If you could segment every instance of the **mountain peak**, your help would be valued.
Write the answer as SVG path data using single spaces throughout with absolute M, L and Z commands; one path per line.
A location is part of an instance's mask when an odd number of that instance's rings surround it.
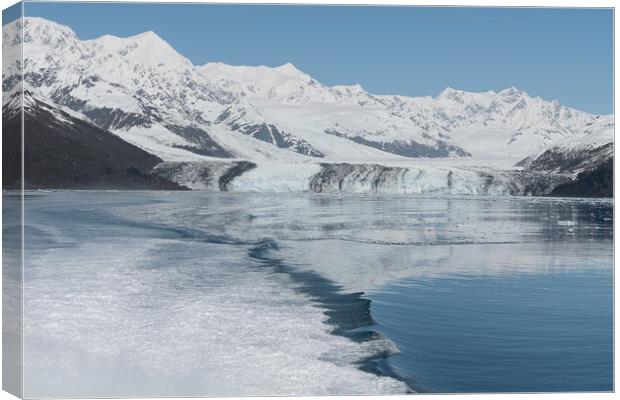
M 249 66 L 240 65 L 234 66 L 219 62 L 211 62 L 195 68 L 211 80 L 223 80 L 232 81 L 256 88 L 260 86 L 271 89 L 276 86 L 280 86 L 285 84 L 292 85 L 298 89 L 300 81 L 307 82 L 311 82 L 311 77 L 296 68 L 293 64 L 289 63 L 276 67 L 271 67 L 263 65 Z
M 275 70 L 288 74 L 302 74 L 303 72 L 299 70 L 296 66 L 289 62 L 274 68 Z
M 23 28 L 24 42 L 29 42 L 58 47 L 62 47 L 67 44 L 76 42 L 78 40 L 77 36 L 73 30 L 67 26 L 39 17 L 23 17 Z M 21 34 L 22 20 L 18 19 L 9 24 L 13 24 L 13 30 Z M 3 31 L 6 29 L 3 26 Z M 11 28 L 6 27 L 7 30 Z
M 447 86 L 437 97 L 437 99 L 458 99 L 465 93 L 464 91 L 455 89 L 449 86 Z
M 169 46 L 169 44 L 152 30 L 144 32 L 128 37 L 127 39 L 138 41 L 150 45 L 159 43 L 163 43 Z
M 514 86 L 511 86 L 498 92 L 498 95 L 503 96 L 517 96 L 526 95 L 525 91 L 520 90 Z
M 55 29 L 59 29 L 73 32 L 73 30 L 67 26 L 54 21 L 39 17 L 26 16 L 21 19 L 17 19 L 10 23 L 15 23 L 20 24 L 22 21 L 25 26 L 36 27 L 54 27 Z
M 444 90 L 438 95 L 441 96 L 451 95 L 455 94 L 462 93 L 464 92 L 461 90 L 456 89 L 449 86 L 446 86 Z
M 105 35 L 86 42 L 93 43 L 100 46 L 104 49 L 113 53 L 122 53 L 137 63 L 145 65 L 166 65 L 172 67 L 187 67 L 191 66 L 191 62 L 180 54 L 168 43 L 153 31 L 148 31 L 127 37 L 121 37 L 110 35 Z

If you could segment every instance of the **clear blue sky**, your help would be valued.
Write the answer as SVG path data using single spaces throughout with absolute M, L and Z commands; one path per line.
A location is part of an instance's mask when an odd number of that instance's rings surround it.
M 264 65 L 275 66 L 289 62 L 327 85 L 359 83 L 370 92 L 379 94 L 436 95 L 446 86 L 473 91 L 496 90 L 514 86 L 546 99 L 557 99 L 564 104 L 595 113 L 613 113 L 613 13 L 612 9 L 465 8 L 298 6 L 201 5 L 191 4 L 25 3 L 25 15 L 47 18 L 70 26 L 82 40 L 106 34 L 126 36 L 152 29 L 195 64 L 217 61 L 235 65 Z

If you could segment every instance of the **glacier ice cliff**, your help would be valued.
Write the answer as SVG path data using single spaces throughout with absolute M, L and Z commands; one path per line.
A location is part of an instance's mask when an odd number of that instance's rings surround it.
M 408 194 L 433 193 L 440 194 L 501 195 L 543 196 L 551 193 L 557 187 L 572 181 L 569 175 L 515 170 L 497 170 L 489 168 L 474 167 L 402 166 L 387 166 L 375 164 L 329 163 L 314 164 L 316 163 L 284 164 L 280 163 L 258 164 L 246 161 L 218 161 L 216 162 L 166 162 L 159 165 L 153 170 L 163 177 L 178 184 L 195 190 L 226 191 L 344 193 L 375 193 Z

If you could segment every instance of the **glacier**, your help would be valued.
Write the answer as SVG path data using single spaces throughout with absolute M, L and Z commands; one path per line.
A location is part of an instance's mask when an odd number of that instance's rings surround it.
M 379 193 L 412 194 L 432 193 L 439 194 L 502 195 L 540 196 L 549 194 L 555 187 L 570 181 L 570 177 L 563 174 L 552 174 L 515 170 L 501 170 L 492 168 L 471 166 L 430 165 L 419 162 L 414 165 L 386 166 L 378 164 L 326 163 L 258 163 L 217 161 L 219 162 L 168 162 L 159 164 L 153 171 L 176 183 L 195 190 L 251 192 L 303 192 L 326 193 Z

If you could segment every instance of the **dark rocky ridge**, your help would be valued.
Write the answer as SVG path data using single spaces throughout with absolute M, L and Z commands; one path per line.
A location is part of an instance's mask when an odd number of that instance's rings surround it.
M 557 187 L 551 192 L 550 196 L 587 197 L 613 197 L 613 156 L 591 170 L 580 173 L 575 180 Z
M 198 154 L 212 157 L 227 158 L 234 157 L 229 151 L 225 149 L 212 139 L 210 135 L 204 130 L 196 127 L 190 126 L 185 127 L 172 125 L 165 125 L 172 132 L 197 145 L 197 147 L 175 145 L 174 147 L 184 149 Z
M 515 165 L 523 167 L 527 170 L 553 172 L 565 174 L 572 174 L 576 171 L 590 169 L 603 162 L 613 156 L 613 143 L 608 143 L 598 147 L 582 149 L 574 149 L 570 150 L 559 148 L 552 148 L 547 150 L 535 158 L 526 158 Z
M 550 173 L 559 173 L 572 176 L 570 181 L 557 186 L 549 195 L 567 197 L 613 197 L 613 183 L 614 143 L 608 143 L 598 147 L 583 149 L 575 149 L 569 150 L 558 148 L 549 149 L 534 159 L 526 158 L 516 165 L 521 166 L 527 171 L 534 171 Z
M 2 183 L 3 189 L 22 189 L 22 184 L 21 180 L 22 172 L 22 161 L 21 159 L 22 151 L 21 130 L 22 132 L 21 115 L 21 105 L 9 111 L 7 106 L 3 107 L 2 130 Z
M 472 155 L 459 147 L 442 141 L 437 141 L 437 147 L 433 147 L 421 144 L 413 141 L 407 142 L 400 141 L 388 142 L 382 142 L 369 140 L 359 136 L 348 136 L 332 129 L 326 129 L 325 133 L 336 136 L 345 138 L 357 143 L 383 151 L 405 157 L 414 158 L 419 158 L 426 157 L 430 158 L 437 157 L 448 157 L 451 155 L 456 155 L 460 157 L 468 157 Z
M 126 142 L 116 136 L 85 121 L 76 118 L 63 111 L 31 97 L 26 93 L 26 104 L 24 112 L 24 189 L 155 189 L 184 190 L 185 188 L 151 172 L 154 166 L 161 162 L 159 158 L 141 149 Z M 21 176 L 19 169 L 15 167 L 21 164 L 21 111 L 6 107 L 3 111 L 3 152 L 4 162 L 3 185 L 5 189 L 19 188 Z
M 62 91 L 56 92 L 50 97 L 54 102 L 85 115 L 89 120 L 103 130 L 124 129 L 135 127 L 149 128 L 156 123 L 163 125 L 172 132 L 192 143 L 195 146 L 172 146 L 203 155 L 224 158 L 231 158 L 232 154 L 214 141 L 206 131 L 192 125 L 182 126 L 166 123 L 165 119 L 160 116 L 157 109 L 141 104 L 141 112 L 127 112 L 118 108 L 96 107 L 89 106 L 86 101 L 75 98 L 68 94 L 70 87 Z M 87 79 L 84 84 L 89 87 Z
M 272 144 L 280 148 L 293 150 L 297 153 L 311 157 L 316 157 L 321 158 L 325 156 L 306 141 L 287 132 L 282 131 L 272 124 L 268 124 L 264 123 L 260 124 L 247 124 L 239 125 L 235 123 L 228 124 L 231 129 L 253 137 L 256 139 Z

